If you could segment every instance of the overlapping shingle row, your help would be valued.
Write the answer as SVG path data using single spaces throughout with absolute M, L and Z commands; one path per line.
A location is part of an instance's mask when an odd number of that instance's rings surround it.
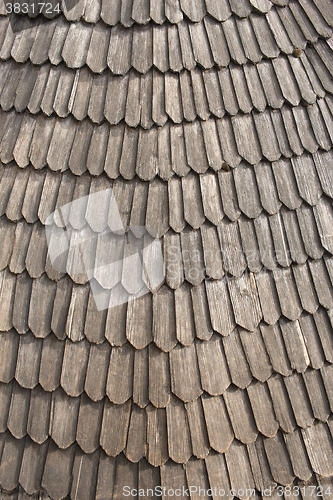
M 234 15 L 240 18 L 246 18 L 253 12 L 258 12 L 262 14 L 268 13 L 275 6 L 281 7 L 290 6 L 297 20 L 307 16 L 314 25 L 318 20 L 318 10 L 328 23 L 332 22 L 332 15 L 328 3 L 323 0 L 318 0 L 314 2 L 310 0 L 302 0 L 299 5 L 296 1 L 282 0 L 245 0 L 241 3 L 234 0 L 224 0 L 217 2 L 210 0 L 202 0 L 195 2 L 191 0 L 174 0 L 166 2 L 159 0 L 117 0 L 111 3 L 104 0 L 86 1 L 82 0 L 76 1 L 65 0 L 60 2 L 52 1 L 51 8 L 43 7 L 40 12 L 49 19 L 58 15 L 59 11 L 58 4 L 61 9 L 65 18 L 70 22 L 82 20 L 88 23 L 96 24 L 101 19 L 107 25 L 113 26 L 119 23 L 128 28 L 136 24 L 145 25 L 151 21 L 159 25 L 166 23 L 177 24 L 187 19 L 195 23 L 199 22 L 206 17 L 211 17 L 219 21 L 224 21 Z M 1 1 L 1 15 L 11 11 L 11 5 L 15 2 L 11 0 L 7 2 Z M 30 5 L 27 14 L 33 18 L 39 12 L 40 8 L 33 9 Z
M 252 112 L 246 115 L 239 113 L 231 118 L 227 116 L 220 119 L 198 120 L 188 123 L 166 125 L 148 130 L 141 128 L 133 129 L 122 124 L 110 127 L 107 123 L 100 125 L 94 125 L 87 119 L 78 123 L 72 116 L 62 119 L 44 117 L 41 113 L 37 118 L 28 112 L 22 113 L 12 112 L 0 114 L 0 160 L 6 164 L 15 159 L 19 166 L 24 167 L 31 162 L 36 169 L 41 169 L 47 165 L 55 172 L 69 169 L 76 175 L 81 175 L 88 169 L 92 175 L 99 175 L 104 171 L 113 180 L 120 175 L 126 179 L 133 179 L 136 174 L 143 180 L 152 180 L 157 174 L 163 179 L 168 179 L 175 173 L 179 176 L 184 176 L 191 169 L 200 174 L 206 172 L 210 168 L 217 171 L 229 166 L 234 167 L 238 166 L 242 159 L 254 166 L 263 159 L 272 162 L 278 161 L 281 157 L 288 158 L 302 155 L 305 150 L 314 154 L 320 149 L 329 150 L 332 146 L 332 101 L 329 95 L 312 105 L 305 107 L 301 105 L 292 108 L 286 105 L 279 110 L 267 110 L 262 113 Z
M 77 69 L 86 65 L 95 73 L 101 73 L 108 67 L 114 75 L 126 75 L 132 67 L 141 74 L 146 74 L 153 66 L 163 73 L 170 71 L 178 73 L 184 69 L 193 70 L 196 66 L 206 69 L 228 66 L 231 60 L 241 65 L 248 63 L 257 63 L 264 59 L 276 58 L 280 53 L 289 55 L 294 52 L 295 47 L 304 50 L 307 45 L 315 43 L 322 37 L 329 38 L 332 34 L 333 19 L 327 17 L 327 22 L 317 9 L 312 1 L 307 0 L 304 4 L 309 6 L 310 20 L 298 1 L 291 2 L 289 7 L 273 9 L 265 16 L 258 14 L 252 14 L 244 19 L 238 19 L 233 16 L 221 23 L 209 17 L 198 23 L 183 21 L 174 25 L 167 24 L 160 26 L 150 23 L 146 26 L 136 26 L 132 29 L 127 29 L 118 25 L 111 29 L 103 23 L 93 24 L 67 22 L 62 16 L 55 20 L 44 23 L 38 23 L 33 28 L 20 30 L 5 17 L 0 19 L 0 60 L 6 60 L 11 57 L 17 62 L 22 63 L 30 59 L 33 64 L 39 65 L 49 60 L 54 66 L 64 61 L 67 67 Z
M 285 103 L 296 108 L 301 102 L 314 106 L 317 100 L 333 93 L 332 75 L 333 71 L 324 55 L 331 50 L 326 42 L 318 42 L 315 46 L 317 50 L 309 49 L 298 59 L 292 56 L 276 58 L 271 61 L 264 60 L 256 65 L 247 64 L 242 67 L 232 64 L 227 68 L 219 70 L 213 69 L 203 72 L 197 68 L 179 74 L 167 73 L 163 75 L 156 70 L 151 70 L 145 75 L 140 75 L 132 69 L 125 77 L 112 76 L 108 71 L 100 76 L 95 76 L 86 68 L 77 71 L 69 70 L 65 65 L 53 66 L 49 64 L 36 68 L 30 62 L 18 66 L 12 59 L 4 64 L 0 89 L 0 106 L 6 112 L 14 107 L 19 113 L 27 109 L 33 114 L 55 115 L 64 118 L 71 114 L 79 121 L 89 117 L 92 122 L 100 124 L 106 119 L 112 126 L 124 120 L 127 125 L 133 128 L 140 126 L 145 129 L 150 129 L 153 125 L 162 126 L 169 122 L 173 123 L 192 122 L 198 118 L 205 121 L 211 117 L 221 118 L 225 115 L 235 116 L 239 113 L 249 113 L 253 110 L 263 113 L 267 108 L 282 109 Z

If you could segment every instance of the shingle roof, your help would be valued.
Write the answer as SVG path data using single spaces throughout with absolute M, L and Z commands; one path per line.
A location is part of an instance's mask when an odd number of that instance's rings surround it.
M 333 33 L 333 2 L 326 0 L 79 0 L 72 8 L 63 1 L 62 13 L 53 19 L 15 16 L 0 5 L 0 252 L 0 500 L 52 499 L 99 500 L 123 498 L 125 488 L 192 488 L 192 500 L 200 497 L 193 487 L 211 489 L 213 500 L 221 498 L 217 490 L 224 489 L 227 497 L 250 498 L 252 487 L 260 498 L 270 486 L 277 497 L 279 485 L 299 487 L 304 500 L 333 486 L 333 57 L 329 39 Z M 156 238 L 162 245 L 166 276 L 160 283 L 139 274 L 135 266 L 106 269 L 108 259 L 129 261 L 132 244 L 140 250 Z M 48 253 L 48 243 L 65 229 L 67 240 L 56 266 Z M 96 289 L 108 302 L 121 297 L 119 305 L 99 310 L 93 294 Z M 114 218 L 114 199 L 119 210 L 119 220 Z M 86 200 L 100 192 L 98 203 Z M 91 262 L 88 274 L 81 261 Z M 83 234 L 86 243 L 77 250 Z M 148 293 L 140 294 L 144 282 Z

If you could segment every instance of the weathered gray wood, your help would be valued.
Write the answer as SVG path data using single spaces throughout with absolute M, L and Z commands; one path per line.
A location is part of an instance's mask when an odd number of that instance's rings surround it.
M 208 439 L 206 423 L 202 403 L 201 398 L 195 399 L 195 401 L 185 404 L 187 415 L 191 436 L 192 447 L 193 453 L 197 458 L 204 458 L 208 455 L 210 448 Z
M 311 466 L 309 461 L 303 441 L 301 435 L 300 431 L 297 430 L 292 433 L 285 435 L 285 439 L 287 450 L 290 456 L 291 461 L 294 473 L 300 478 L 304 481 L 308 481 L 312 474 Z
M 294 47 L 290 40 L 276 9 L 271 9 L 267 14 L 266 18 L 270 28 L 272 32 L 278 46 L 282 52 L 288 54 L 292 54 Z
M 184 218 L 194 229 L 198 229 L 203 223 L 205 219 L 204 214 L 202 203 L 202 199 L 200 189 L 200 181 L 198 175 L 194 173 L 190 173 L 190 174 L 182 179 L 182 186 L 184 206 Z
M 16 230 L 16 226 L 6 219 L 2 219 L 0 222 L 0 237 L 3 244 L 0 250 L 0 269 L 3 270 L 8 266 L 14 248 L 16 236 L 15 234 Z M 23 222 L 22 226 L 24 227 L 25 225 Z
M 156 408 L 164 408 L 169 404 L 171 391 L 170 384 L 170 378 L 169 355 L 166 353 L 160 350 L 152 343 L 149 348 L 149 400 Z
M 89 103 L 93 81 L 92 75 L 86 67 L 79 71 L 78 76 L 78 81 L 72 108 L 72 112 L 75 118 L 81 121 L 87 116 Z
M 96 402 L 101 400 L 106 395 L 106 382 L 111 350 L 110 344 L 107 341 L 99 345 L 91 345 L 90 349 L 85 382 L 84 389 L 90 399 Z
M 237 96 L 236 96 L 230 72 L 228 68 L 224 68 L 219 70 L 217 74 L 218 74 L 219 81 L 222 94 L 223 101 L 225 109 L 232 116 L 236 115 L 239 110 L 239 106 L 237 100 Z
M 167 72 L 169 68 L 169 61 L 168 38 L 168 34 L 170 33 L 166 25 L 159 26 L 153 25 L 153 65 L 157 68 L 163 73 Z M 173 32 L 177 31 L 176 27 L 172 27 Z M 177 45 L 175 48 L 177 53 Z
M 304 372 L 310 363 L 310 361 L 305 342 L 298 320 L 291 323 L 281 319 L 280 324 L 286 347 L 290 362 L 292 368 L 299 372 Z
M 315 313 L 319 306 L 315 290 L 312 282 L 310 273 L 307 265 L 305 263 L 304 265 L 294 266 L 293 271 L 298 291 L 301 301 L 303 309 L 313 314 Z
M 149 22 L 150 18 L 149 6 L 149 1 L 145 0 L 133 0 L 132 13 L 132 19 L 139 24 L 146 24 Z
M 54 391 L 60 384 L 60 380 L 62 367 L 63 355 L 65 344 L 53 335 L 49 335 L 44 339 L 42 351 L 39 377 L 39 381 L 44 390 L 49 391 Z
M 236 23 L 235 19 L 232 15 L 228 20 L 224 21 L 222 25 L 228 48 L 231 59 L 241 65 L 246 64 L 247 60 L 240 37 L 238 32 Z M 233 0 L 234 6 L 233 4 L 232 9 L 237 8 L 235 4 L 236 2 Z
M 101 429 L 100 444 L 109 456 L 116 456 L 125 449 L 131 411 L 131 403 L 129 399 L 125 404 L 115 404 L 115 405 L 108 400 L 106 400 L 104 407 L 103 417 Z
M 169 220 L 168 213 L 169 209 L 168 188 L 167 184 L 156 177 L 149 185 L 148 191 L 147 206 L 145 225 L 150 234 L 154 237 L 161 238 L 166 233 L 169 228 Z
M 76 438 L 78 443 L 84 452 L 88 454 L 93 453 L 99 446 L 100 425 L 101 425 L 103 410 L 103 404 L 101 401 L 97 403 L 92 403 L 84 393 L 81 398 L 77 429 L 77 436 Z
M 111 76 L 109 73 L 107 88 L 105 98 L 104 114 L 111 125 L 118 124 L 123 119 L 125 115 L 126 98 L 128 98 L 128 106 L 132 106 L 135 110 L 136 101 L 135 100 L 135 91 L 134 95 L 129 86 L 129 75 L 121 76 Z M 139 125 L 129 118 L 129 124 L 134 126 Z M 136 77 L 137 80 L 140 77 Z
M 308 429 L 302 430 L 302 435 L 312 467 L 318 473 L 325 477 L 331 475 L 332 463 L 331 439 L 327 426 L 325 424 L 319 423 L 319 424 Z
M 168 194 L 169 200 L 172 200 L 172 203 L 169 203 L 169 223 L 173 230 L 178 233 L 184 229 L 185 225 L 184 215 L 183 196 L 182 185 L 181 181 L 177 176 L 173 176 L 168 183 Z
M 190 292 L 190 286 L 186 283 L 185 283 L 176 290 L 174 295 L 175 299 L 175 306 L 176 328 L 176 335 L 178 340 L 181 344 L 186 346 L 190 345 L 193 341 L 195 337 L 194 316 L 193 318 L 192 302 Z
M 219 118 L 223 117 L 225 113 L 225 110 L 223 102 L 222 93 L 218 77 L 218 73 L 213 69 L 203 72 L 203 78 L 207 95 L 208 104 L 210 112 Z
M 272 270 L 276 268 L 277 264 L 277 256 L 275 251 L 273 239 L 272 234 L 269 223 L 269 219 L 263 211 L 258 218 L 254 220 L 254 225 L 257 237 L 260 253 L 261 262 L 267 269 Z
M 309 146 L 314 152 L 317 150 L 317 146 L 314 141 L 313 132 L 309 129 L 306 130 L 306 126 L 310 125 L 308 121 L 307 116 L 302 113 L 302 111 L 299 113 L 293 113 L 292 110 L 285 106 L 284 106 L 281 111 L 285 129 L 291 149 L 297 154 L 295 155 L 302 155 L 304 146 L 306 150 L 309 141 L 313 144 L 309 144 Z M 302 126 L 302 119 L 306 121 Z M 296 116 L 297 120 L 298 123 L 296 123 Z M 304 139 L 302 143 L 302 139 Z
M 110 43 L 109 48 L 107 59 L 107 63 L 111 71 L 116 75 L 123 75 L 127 73 L 130 68 L 131 64 L 132 50 L 132 38 L 133 34 L 131 30 L 126 30 L 120 25 L 116 25 L 111 31 Z
M 267 109 L 264 113 L 254 114 L 254 119 L 262 152 L 263 156 L 270 161 L 276 161 L 281 157 L 281 153 L 271 117 L 271 115 Z
M 268 437 L 274 437 L 279 429 L 279 424 L 275 417 L 275 415 L 272 402 L 267 385 L 258 382 L 250 385 L 247 389 L 248 394 L 252 408 L 254 417 L 258 430 L 264 435 Z
M 278 197 L 278 194 L 274 179 L 272 168 L 268 162 L 262 162 L 254 168 L 255 175 L 257 181 L 260 198 L 261 203 L 264 209 L 271 215 L 280 211 L 281 203 Z
M 248 332 L 244 330 L 239 329 L 240 338 L 242 343 L 245 354 L 252 373 L 255 378 L 263 382 L 269 378 L 272 372 L 272 367 L 268 356 L 265 347 L 263 340 L 260 333 L 259 328 L 252 332 Z
M 150 15 L 151 19 L 155 21 L 156 24 L 160 24 L 160 25 L 164 23 L 166 19 L 165 14 L 165 8 L 163 0 L 151 0 L 150 5 Z
M 295 476 L 293 472 L 288 454 L 281 434 L 279 432 L 276 437 L 269 439 L 265 440 L 264 444 L 272 474 L 273 478 L 278 482 L 284 485 L 290 485 L 293 481 Z
M 239 228 L 237 222 L 230 223 L 224 218 L 217 229 L 221 246 L 222 258 L 224 270 L 237 277 L 240 277 L 246 269 L 246 262 L 242 246 Z
M 113 4 L 109 4 L 106 0 L 102 0 L 101 5 L 101 17 L 106 24 L 113 25 L 117 24 L 120 20 L 121 5 L 121 1 L 120 0 L 116 0 Z
M 137 154 L 136 163 L 136 172 L 142 180 L 152 180 L 155 176 L 158 170 L 158 154 L 157 129 L 153 128 L 150 130 L 146 130 L 140 129 L 139 134 Z
M 193 92 L 190 72 L 184 70 L 179 76 L 180 90 L 181 94 L 182 108 L 185 120 L 190 121 L 194 121 L 196 117 L 196 112 Z
M 230 494 L 231 487 L 228 473 L 224 455 L 220 454 L 210 454 L 205 460 L 209 481 L 211 488 L 219 490 L 221 489 L 226 492 L 226 499 L 228 500 L 232 498 Z M 217 500 L 218 496 L 213 496 L 213 500 Z
M 132 395 L 133 386 L 134 352 L 133 347 L 128 343 L 127 343 L 120 347 L 113 347 L 111 354 L 107 381 L 106 392 L 110 400 L 117 405 L 123 405 Z M 126 367 L 126 373 L 124 370 Z
M 152 301 L 150 293 L 138 298 L 133 297 L 129 300 L 127 309 L 126 328 L 126 336 L 130 343 L 137 349 L 141 349 L 147 346 L 152 340 Z
M 251 465 L 254 481 L 257 489 L 262 490 L 262 488 L 272 487 L 275 488 L 276 484 L 272 477 L 269 466 L 266 454 L 264 448 L 263 440 L 260 436 L 255 443 L 247 446 L 247 449 Z
M 32 278 L 40 278 L 45 270 L 46 257 L 48 250 L 47 245 L 47 241 L 45 231 L 45 227 L 37 223 L 35 223 L 32 231 L 29 246 L 27 252 L 25 261 L 26 269 Z
M 232 488 L 236 491 L 244 491 L 244 495 L 238 494 L 246 500 L 251 497 L 255 485 L 248 454 L 244 446 L 236 441 L 234 441 L 225 455 L 227 465 Z
M 251 272 L 249 275 L 236 279 L 228 280 L 228 287 L 235 316 L 235 320 L 238 325 L 252 332 L 258 325 L 262 317 L 262 314 L 259 302 L 259 297 L 254 276 Z
M 88 109 L 88 115 L 94 123 L 101 123 L 104 118 L 104 107 L 106 96 L 108 81 L 108 75 L 106 71 L 101 75 L 95 76 L 93 80 L 91 90 Z
M 127 230 L 129 222 L 132 205 L 133 196 L 135 187 L 134 183 L 130 183 L 118 177 L 113 184 L 108 217 L 108 225 L 113 232 L 117 234 L 123 234 Z M 109 184 L 109 190 L 112 185 Z
M 78 450 L 77 450 L 73 465 L 73 479 L 72 486 L 71 495 L 75 494 L 80 495 L 85 494 L 94 495 L 96 487 L 98 466 L 99 457 L 99 453 L 98 451 L 88 456 Z
M 215 335 L 208 341 L 196 343 L 196 348 L 202 385 L 203 389 L 211 395 L 215 396 L 223 394 L 230 384 L 231 382 L 226 359 L 221 343 L 221 341 L 217 335 Z
M 147 417 L 145 409 L 138 408 L 137 406 L 133 406 L 128 433 L 128 436 L 126 448 L 126 454 L 127 458 L 134 462 L 137 462 L 141 459 L 146 456 L 147 450 L 146 438 L 147 426 Z
M 175 316 L 173 299 L 173 292 L 164 285 L 153 297 L 153 338 L 156 345 L 166 352 L 170 351 L 177 343 L 176 336 Z
M 280 376 L 274 376 L 269 379 L 268 384 L 273 403 L 275 414 L 278 421 L 282 430 L 288 433 L 293 432 L 296 426 L 296 424 L 293 412 L 283 380 Z
M 291 212 L 283 209 L 282 213 L 283 223 L 286 233 L 291 258 L 298 263 L 301 264 L 305 263 L 307 259 L 307 255 L 305 251 L 299 226 L 297 221 L 297 217 L 295 212 Z
M 165 409 L 155 408 L 153 406 L 149 405 L 146 410 L 148 419 L 147 428 L 147 437 L 148 451 L 147 458 L 150 464 L 155 467 L 160 466 L 166 463 L 168 459 L 167 446 L 168 441 L 167 430 L 166 412 Z
M 207 297 L 204 284 L 203 283 L 198 287 L 192 287 L 191 290 L 193 308 L 194 318 L 196 330 L 196 336 L 202 340 L 209 340 L 213 333 L 210 319 L 208 303 Z
M 148 371 L 148 367 L 149 357 L 148 348 L 146 347 L 145 349 L 136 351 L 134 357 L 134 367 L 133 390 L 133 400 L 141 409 L 147 406 L 149 402 L 148 395 L 149 388 Z
M 309 262 L 310 272 L 311 272 L 319 302 L 326 308 L 331 309 L 333 301 L 333 295 L 332 286 L 328 275 L 327 270 L 322 260 L 317 261 Z
M 304 382 L 300 374 L 294 374 L 284 380 L 286 386 L 295 417 L 296 422 L 300 427 L 304 428 L 308 426 L 312 426 L 314 422 L 314 418 L 308 395 L 306 389 Z
M 8 384 L 13 379 L 15 374 L 17 354 L 19 345 L 19 341 L 20 337 L 16 335 L 11 331 L 7 332 L 3 332 L 0 337 L 0 351 L 3 362 L 0 368 L 0 379 L 4 384 Z
M 238 206 L 237 196 L 236 191 L 233 174 L 234 173 L 226 171 L 227 172 L 220 172 L 218 175 L 219 183 L 221 194 L 221 198 L 224 212 L 231 221 L 235 221 L 241 216 L 241 212 Z
M 90 290 L 85 321 L 84 333 L 89 342 L 96 344 L 100 344 L 104 342 L 105 338 L 105 331 L 107 312 L 107 307 L 109 303 L 110 292 L 97 287 L 99 286 L 94 282 L 94 288 Z
M 170 130 L 171 153 L 172 165 L 173 170 L 180 176 L 186 175 L 190 169 L 187 163 L 185 144 L 184 133 L 182 126 L 173 126 Z
M 222 341 L 229 369 L 232 382 L 238 387 L 245 389 L 250 383 L 253 377 L 250 371 L 249 365 L 246 359 L 244 351 L 241 343 L 239 334 L 236 328 L 228 337 L 224 337 Z
M 224 393 L 224 398 L 226 405 L 236 438 L 243 443 L 248 444 L 253 443 L 256 439 L 258 432 L 256 427 L 248 397 L 245 391 L 237 389 L 231 388 Z
M 284 102 L 284 99 L 281 92 L 280 87 L 275 74 L 272 64 L 267 60 L 262 60 L 257 66 L 258 73 L 264 90 L 268 105 L 275 109 L 281 108 Z
M 85 64 L 86 60 L 91 37 L 92 33 L 92 26 L 88 24 L 87 25 L 81 24 L 71 24 L 70 28 L 67 35 L 62 51 L 62 56 L 68 67 L 73 68 L 80 68 Z M 72 48 L 75 47 L 75 50 Z
M 64 450 L 59 449 L 55 444 L 51 443 L 47 456 L 43 474 L 42 485 L 52 496 L 63 497 L 70 493 L 70 489 L 72 478 L 72 468 L 75 451 L 75 447 L 74 445 Z M 55 469 L 59 471 L 59 476 L 55 477 L 53 472 Z M 62 481 L 58 481 L 58 477 L 62 477 Z
M 6 439 L 2 447 L 3 449 L 2 458 L 7 462 L 2 462 L 3 464 L 1 472 L 3 477 L 2 482 L 5 488 L 13 489 L 18 484 L 19 474 L 19 468 L 17 464 L 22 462 L 22 457 L 24 449 L 24 440 L 18 440 L 13 437 L 10 434 L 6 436 Z
M 310 365 L 317 370 L 323 367 L 325 360 L 324 354 L 319 335 L 316 328 L 314 320 L 312 315 L 308 314 L 305 314 L 300 317 L 299 321 L 303 336 L 305 340 L 310 360 Z
M 24 491 L 32 494 L 38 489 L 41 482 L 48 446 L 46 443 L 40 446 L 32 441 L 27 440 L 24 451 L 22 459 L 22 463 L 19 477 L 19 481 Z
M 203 130 L 198 120 L 192 123 L 184 123 L 183 127 L 184 129 L 184 135 L 186 147 L 186 151 L 187 161 L 188 165 L 191 166 L 194 171 L 198 173 L 204 173 L 207 169 L 209 165 L 204 141 Z
M 44 338 L 51 330 L 52 307 L 50 306 L 53 304 L 56 292 L 56 284 L 48 279 L 44 273 L 40 278 L 34 280 L 32 287 L 29 314 L 29 326 L 36 336 Z
M 84 388 L 85 374 L 88 362 L 89 350 L 89 343 L 84 339 L 79 342 L 72 342 L 67 339 L 64 353 L 63 364 L 61 376 L 61 385 L 67 394 L 73 397 L 79 396 L 82 393 Z
M 201 398 L 205 416 L 208 436 L 211 448 L 222 454 L 227 451 L 234 438 L 234 434 L 223 398 L 221 396 L 213 397 L 204 397 Z
M 323 254 L 323 247 L 322 247 L 312 208 L 304 204 L 296 211 L 296 212 L 305 250 L 307 254 L 311 257 L 315 259 L 321 258 Z
M 189 426 L 186 413 L 185 407 L 183 402 L 173 396 L 170 401 L 166 409 L 167 421 L 168 443 L 168 449 L 170 458 L 176 462 L 182 464 L 188 461 L 192 454 L 192 450 Z
M 166 281 L 169 287 L 173 289 L 177 289 L 183 282 L 185 278 L 180 239 L 179 235 L 168 232 L 164 239 L 164 256 L 166 269 L 165 272 Z
M 29 169 L 19 169 L 16 174 L 15 180 L 12 187 L 7 204 L 5 211 L 6 215 L 9 219 L 13 221 L 19 221 L 22 217 L 22 208 L 25 196 L 26 190 L 30 175 Z
M 241 216 L 238 222 L 242 243 L 243 251 L 246 258 L 247 263 L 248 267 L 251 272 L 258 273 L 261 271 L 262 267 L 259 248 L 253 222 L 245 217 Z
M 246 82 L 245 76 L 242 68 L 238 66 L 230 64 L 229 69 L 230 67 L 230 73 L 239 106 L 239 110 L 244 113 L 247 114 L 251 112 L 253 106 L 249 92 Z
M 237 195 L 238 203 L 240 209 L 247 217 L 255 219 L 260 215 L 262 208 L 260 201 L 258 189 L 254 173 L 254 169 L 243 162 L 233 173 Z
M 208 163 L 211 168 L 216 171 L 220 170 L 223 164 L 222 153 L 218 132 L 215 120 L 210 119 L 201 123 L 204 141 L 206 150 L 207 158 Z
M 248 59 L 254 63 L 258 63 L 262 58 L 262 54 L 260 49 L 252 26 L 249 17 L 246 17 L 242 19 L 236 19 L 236 23 L 237 27 L 243 46 L 245 55 Z M 249 86 L 249 90 L 252 98 L 252 102 L 254 103 L 254 99 L 258 99 L 258 94 L 263 94 L 263 91 L 259 82 L 260 87 L 255 89 Z M 259 81 L 257 72 L 255 66 L 244 66 L 244 71 L 245 75 L 251 72 L 254 79 Z M 265 98 L 263 95 L 263 99 L 265 103 Z M 256 97 L 253 95 L 256 94 Z
M 307 370 L 303 376 L 307 391 L 310 401 L 314 417 L 323 422 L 326 422 L 330 414 L 330 409 L 327 397 L 322 379 L 319 371 L 315 370 Z
M 193 342 L 190 346 L 186 347 L 178 345 L 170 352 L 170 364 L 171 384 L 172 392 L 178 397 L 185 402 L 193 401 L 203 393 L 201 386 L 200 377 L 196 351 Z M 185 386 L 183 380 L 188 380 Z
M 180 237 L 183 263 L 185 279 L 194 286 L 198 286 L 203 280 L 205 276 L 205 269 L 200 231 L 186 230 L 180 234 Z
M 104 451 L 101 451 L 100 456 L 98 472 L 98 476 L 96 494 L 103 498 L 110 498 L 110 491 L 113 495 L 114 486 L 115 482 L 116 464 L 116 459 L 107 455 Z
M 231 14 L 231 10 L 229 5 L 227 1 L 225 0 L 222 1 L 217 3 L 212 0 L 206 0 L 206 5 L 207 11 L 208 13 L 219 21 L 224 21 L 229 18 Z
M 276 259 L 279 264 L 284 267 L 288 267 L 291 263 L 291 259 L 289 249 L 285 232 L 282 220 L 280 213 L 270 216 L 269 219 L 270 227 L 272 234 L 275 249 Z
M 260 329 L 265 345 L 266 350 L 269 356 L 270 361 L 273 368 L 276 372 L 286 376 L 290 375 L 292 371 L 289 359 L 287 353 L 280 327 L 277 322 L 274 326 L 263 325 L 265 324 L 260 325 Z
M 61 388 L 55 391 L 52 396 L 52 403 L 53 409 L 50 424 L 50 435 L 60 449 L 67 449 L 75 440 L 76 436 L 77 422 L 80 402 L 80 398 L 69 398 Z
M 143 74 L 147 72 L 152 65 L 153 61 L 153 57 L 152 52 L 153 46 L 152 29 L 149 25 L 143 28 L 134 27 L 133 35 L 131 64 L 138 71 Z
M 20 340 L 17 352 L 17 358 L 15 374 L 15 378 L 21 387 L 32 389 L 38 384 L 38 379 L 39 371 L 38 367 L 40 364 L 42 345 L 42 339 L 36 339 L 31 332 L 30 332 L 25 335 L 20 337 Z
M 232 118 L 232 124 L 238 151 L 239 155 L 243 157 L 247 161 L 252 164 L 257 164 L 262 158 L 262 154 L 257 133 L 255 129 L 253 118 L 249 114 L 241 117 L 240 115 Z
M 214 330 L 225 336 L 229 335 L 235 327 L 234 317 L 226 283 L 224 279 L 217 282 L 206 282 L 206 289 L 210 314 L 211 323 Z
M 205 268 L 205 275 L 213 279 L 221 279 L 224 275 L 220 245 L 217 232 L 215 228 L 204 224 L 201 228 L 201 235 L 203 248 Z

